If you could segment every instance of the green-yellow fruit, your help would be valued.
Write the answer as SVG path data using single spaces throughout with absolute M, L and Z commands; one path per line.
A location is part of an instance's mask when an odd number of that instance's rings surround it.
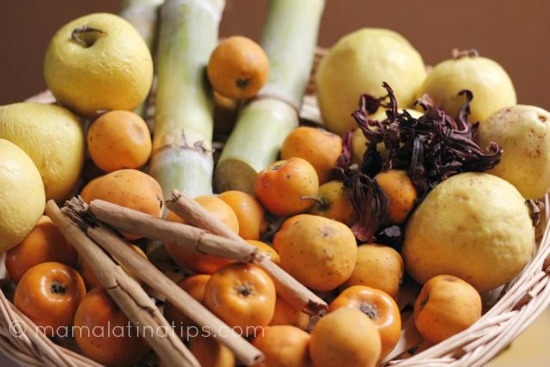
M 523 197 L 514 186 L 499 177 L 486 173 L 475 173 L 469 172 L 455 175 L 441 182 L 427 195 L 408 220 L 402 252 L 406 270 L 413 279 L 422 284 L 438 274 L 454 275 L 468 282 L 480 292 L 493 289 L 510 281 L 520 272 L 530 259 L 535 242 L 535 234 L 529 210 Z
M 504 69 L 495 61 L 488 58 L 477 56 L 469 56 L 444 61 L 436 65 L 426 78 L 419 92 L 419 96 L 426 93 L 432 98 L 438 107 L 444 110 L 454 118 L 465 101 L 464 97 L 457 94 L 462 90 L 467 89 L 473 93 L 473 99 L 470 105 L 471 113 L 468 119 L 473 122 L 482 122 L 493 113 L 502 108 L 516 104 L 516 94 L 512 81 Z
M 85 139 L 82 124 L 76 116 L 65 108 L 59 106 L 37 103 L 24 102 L 0 106 L 0 138 L 8 140 L 17 145 L 29 155 L 40 172 L 45 189 L 47 200 L 52 199 L 58 201 L 65 199 L 72 193 L 78 183 L 83 166 L 85 154 Z
M 44 62 L 44 76 L 46 84 L 58 101 L 75 112 L 85 116 L 95 116 L 98 111 L 113 110 L 133 110 L 143 102 L 150 90 L 153 76 L 153 62 L 149 49 L 141 36 L 131 24 L 117 15 L 105 13 L 95 13 L 78 18 L 61 27 L 52 38 L 46 50 Z
M 492 169 L 489 172 L 506 180 L 514 185 L 525 198 L 537 199 L 543 197 L 550 189 L 550 112 L 536 106 L 520 105 L 503 108 L 493 114 L 479 126 L 477 137 L 481 146 L 486 148 L 492 141 L 497 143 L 503 147 L 503 154 L 500 163 Z
M 336 133 L 341 134 L 358 126 L 351 115 L 358 107 L 361 94 L 366 93 L 376 97 L 386 96 L 387 92 L 382 86 L 383 82 L 387 82 L 394 91 L 400 108 L 412 107 L 418 90 L 426 76 L 425 65 L 421 56 L 417 51 L 402 35 L 387 29 L 363 28 L 341 38 L 328 52 L 323 58 L 320 63 L 316 78 L 317 95 L 324 124 L 326 128 Z
M 16 246 L 30 233 L 44 212 L 45 206 L 45 196 L 44 187 L 38 170 L 29 156 L 19 147 L 7 140 L 0 139 L 0 252 L 6 251 Z

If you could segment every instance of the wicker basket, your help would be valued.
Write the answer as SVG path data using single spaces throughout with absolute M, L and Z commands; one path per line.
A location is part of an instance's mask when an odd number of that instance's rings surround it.
M 483 366 L 507 346 L 534 321 L 550 304 L 550 261 L 550 225 L 549 200 L 545 198 L 545 210 L 541 223 L 537 229 L 539 238 L 531 261 L 515 279 L 486 297 L 484 314 L 480 320 L 467 330 L 434 346 L 427 345 L 418 334 L 412 321 L 411 313 L 403 314 L 403 327 L 401 340 L 395 349 L 381 365 L 390 366 Z M 9 281 L 5 281 L 0 292 L 0 351 L 11 359 L 24 366 L 82 366 L 91 367 L 100 365 L 73 351 L 73 345 L 65 340 L 52 340 L 37 332 L 34 324 L 12 305 L 9 300 L 13 287 Z M 320 113 L 315 99 L 313 78 L 316 68 L 314 67 L 311 80 L 301 113 L 302 119 L 315 123 L 321 123 Z M 47 91 L 31 97 L 29 101 L 48 103 L 54 102 L 52 95 Z M 319 48 L 316 58 L 315 67 L 325 51 Z M 0 277 L 6 274 L 4 266 L 0 270 Z M 151 116 L 153 111 L 151 106 L 148 111 Z M 2 257 L 0 263 L 4 262 Z

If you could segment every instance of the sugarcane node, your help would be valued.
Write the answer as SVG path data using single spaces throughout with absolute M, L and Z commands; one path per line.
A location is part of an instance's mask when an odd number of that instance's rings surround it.
M 270 93 L 266 93 L 262 92 L 262 93 L 257 95 L 254 99 L 253 101 L 257 101 L 265 99 L 271 100 L 275 100 L 284 103 L 290 107 L 296 112 L 296 116 L 300 117 L 300 110 L 299 106 L 298 106 L 290 100 L 283 97 L 279 95 Z

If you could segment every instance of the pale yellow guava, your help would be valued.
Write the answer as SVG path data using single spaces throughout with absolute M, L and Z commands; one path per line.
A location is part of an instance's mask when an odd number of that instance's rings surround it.
M 130 23 L 121 17 L 114 14 L 104 13 L 94 13 L 76 19 L 61 27 L 53 36 L 45 52 L 43 71 L 46 84 L 60 104 L 64 105 L 78 114 L 86 116 L 95 116 L 99 111 L 112 110 L 132 110 L 139 106 L 146 98 L 152 85 L 153 73 L 153 63 L 150 51 L 142 37 Z
M 437 64 L 427 76 L 419 91 L 418 97 L 427 94 L 434 100 L 436 106 L 444 110 L 454 118 L 465 101 L 464 96 L 459 96 L 459 92 L 464 89 L 470 90 L 473 94 L 473 99 L 470 105 L 471 113 L 469 117 L 469 121 L 482 123 L 487 117 L 501 108 L 516 105 L 516 93 L 511 78 L 500 64 L 489 58 L 478 56 L 467 56 L 445 60 Z
M 422 284 L 434 276 L 444 274 L 456 276 L 468 282 L 480 292 L 496 288 L 512 280 L 524 267 L 531 258 L 535 242 L 535 234 L 529 210 L 523 197 L 514 186 L 499 177 L 486 173 L 473 173 L 469 172 L 455 175 L 437 185 L 425 198 L 413 213 L 407 224 L 402 252 L 406 270 L 411 277 Z
M 9 141 L 0 138 L 0 252 L 6 251 L 16 246 L 29 234 L 43 214 L 46 202 L 44 188 L 39 172 L 31 159 L 21 148 Z
M 375 97 L 385 96 L 388 92 L 382 87 L 383 82 L 388 83 L 395 93 L 399 108 L 407 108 L 413 106 L 418 90 L 426 76 L 425 65 L 421 56 L 415 48 L 402 35 L 389 29 L 375 28 L 364 28 L 348 34 L 343 37 L 333 46 L 329 50 L 320 62 L 316 77 L 317 96 L 324 125 L 328 130 L 342 134 L 358 125 L 350 115 L 358 108 L 361 94 L 367 93 Z
M 0 107 L 0 138 L 8 140 L 17 145 L 29 155 L 40 172 L 46 193 L 46 198 L 60 201 L 65 199 L 72 194 L 79 181 L 85 159 L 85 138 L 82 124 L 78 118 L 66 108 L 58 106 L 31 102 L 21 102 Z
M 550 113 L 540 107 L 525 105 L 517 105 L 510 107 L 503 108 L 493 114 L 480 125 L 477 135 L 477 139 L 482 147 L 488 146 L 490 142 L 495 142 L 503 147 L 503 152 L 501 162 L 489 172 L 506 180 L 514 185 L 525 198 L 537 199 L 543 197 L 550 189 Z

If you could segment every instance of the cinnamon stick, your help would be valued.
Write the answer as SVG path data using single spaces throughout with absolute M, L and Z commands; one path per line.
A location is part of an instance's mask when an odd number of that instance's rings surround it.
M 136 252 L 122 239 L 114 232 L 99 223 L 91 223 L 86 229 L 86 233 L 91 238 L 146 284 L 171 303 L 202 328 L 204 332 L 214 336 L 219 342 L 227 346 L 234 354 L 237 359 L 248 366 L 255 364 L 263 359 L 263 354 L 199 302 L 178 286 L 150 262 Z M 72 216 L 86 215 L 84 211 L 76 212 L 69 207 Z
M 97 219 L 121 230 L 141 235 L 151 239 L 173 243 L 199 253 L 228 258 L 243 262 L 249 262 L 259 255 L 258 250 L 247 243 L 210 233 L 205 230 L 186 224 L 164 220 L 141 212 L 101 200 L 93 200 L 88 206 L 82 207 L 82 211 L 89 211 Z M 74 206 L 76 211 L 77 207 L 82 205 L 76 197 L 67 203 Z
M 272 262 L 270 258 L 259 256 L 253 259 L 253 263 L 260 267 L 270 275 L 275 284 L 278 294 L 290 304 L 311 314 L 318 314 L 327 309 L 327 303 L 277 265 Z M 208 231 L 212 233 L 232 240 L 234 244 L 238 243 L 242 247 L 254 248 L 237 234 L 233 232 L 219 221 L 198 203 L 186 194 L 177 190 L 173 190 L 171 199 L 166 202 L 168 208 L 189 224 Z
M 99 281 L 120 308 L 156 353 L 170 367 L 186 366 L 199 367 L 199 363 L 186 347 L 151 299 L 136 281 L 130 277 L 92 240 L 73 221 L 63 214 L 55 202 L 51 199 L 46 206 L 46 213 L 57 226 L 70 243 L 71 242 L 83 260 L 89 264 Z

